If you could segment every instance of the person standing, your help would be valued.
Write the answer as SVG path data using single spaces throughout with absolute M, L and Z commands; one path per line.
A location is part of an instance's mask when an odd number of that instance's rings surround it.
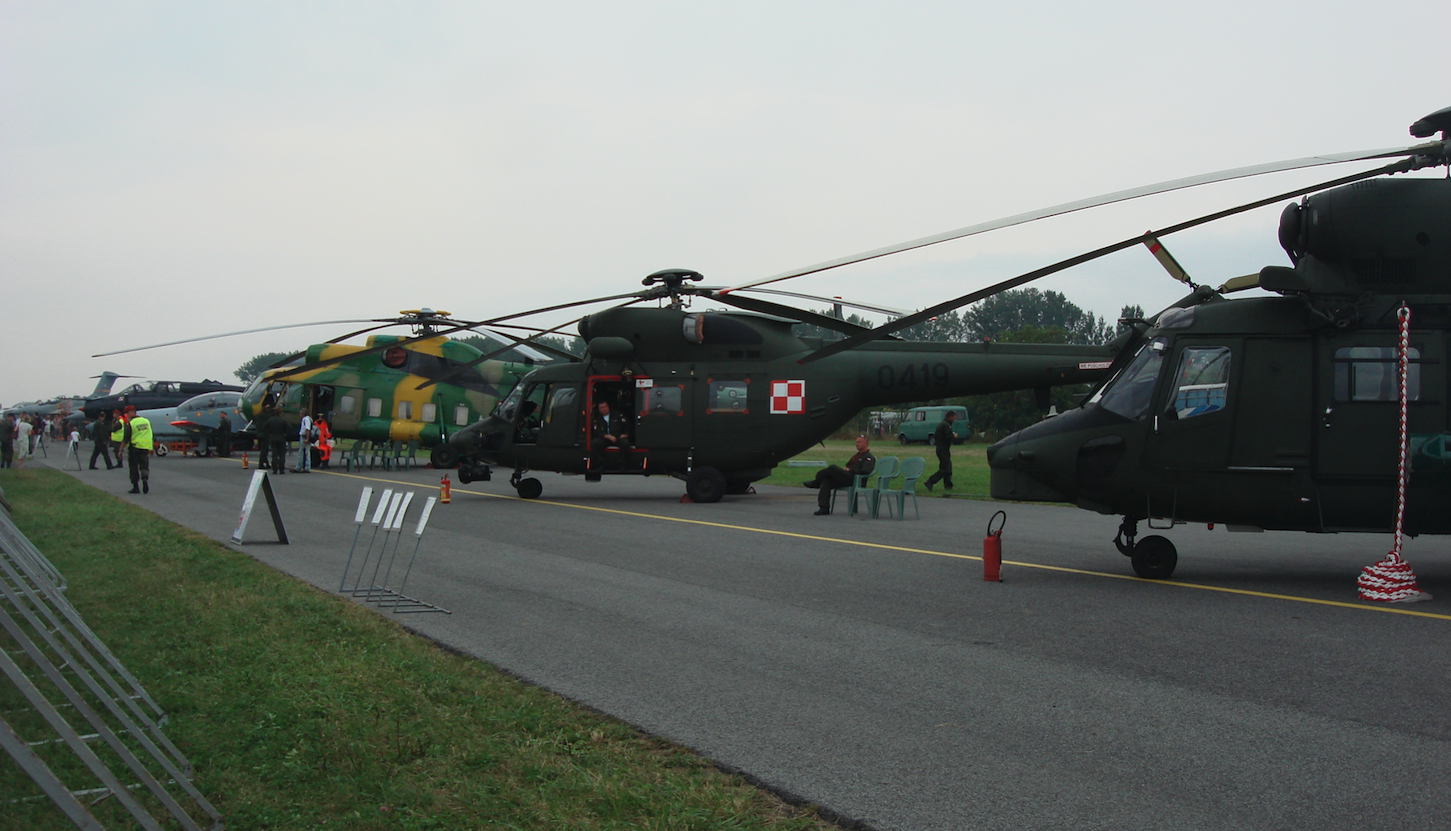
M 16 433 L 16 425 L 14 420 L 9 416 L 0 417 L 0 468 L 8 468 L 12 467 L 14 452 L 14 440 Z
M 93 448 L 88 469 L 97 470 L 96 460 L 98 455 L 105 460 L 107 470 L 111 470 L 114 466 L 111 460 L 109 449 L 110 434 L 112 430 L 112 423 L 109 415 L 105 414 L 100 418 L 94 421 L 91 428 L 92 432 Z
M 125 418 L 120 410 L 113 410 L 110 423 L 111 427 L 110 437 L 111 447 L 115 457 L 115 468 L 120 469 L 124 467 L 123 445 L 125 426 Z
M 298 433 L 298 460 L 293 472 L 302 473 L 310 472 L 311 455 L 310 450 L 311 441 L 312 421 L 306 408 L 300 411 L 301 418 Z
M 222 412 L 219 418 L 219 423 L 215 435 L 215 440 L 218 456 L 225 458 L 230 457 L 231 447 L 231 423 L 226 413 Z
M 128 406 L 126 410 L 127 419 L 123 434 L 123 442 L 126 446 L 130 479 L 132 486 L 129 493 L 149 493 L 149 458 L 154 446 L 152 429 L 148 419 L 136 414 L 134 406 Z
M 925 485 L 930 492 L 937 481 L 943 481 L 945 490 L 953 489 L 951 449 L 956 437 L 952 426 L 957 414 L 955 410 L 948 410 L 943 419 L 936 427 L 934 433 L 935 450 L 939 465 L 939 469 L 925 481 Z
M 290 432 L 290 428 L 285 419 L 279 411 L 271 409 L 265 420 L 263 433 L 268 443 L 268 450 L 272 473 L 282 476 L 286 471 L 286 464 L 287 444 Z
M 819 471 L 814 478 L 805 482 L 805 487 L 819 489 L 818 500 L 818 509 L 814 515 L 821 516 L 830 515 L 831 497 L 834 489 L 849 487 L 855 476 L 869 476 L 875 469 L 876 459 L 869 449 L 869 439 L 864 435 L 859 435 L 856 440 L 856 452 L 847 463 L 845 468 L 832 465 Z
M 15 440 L 19 447 L 19 459 L 22 464 L 24 459 L 31 457 L 30 448 L 30 438 L 32 430 L 32 426 L 28 420 L 23 416 L 18 416 L 15 430 Z

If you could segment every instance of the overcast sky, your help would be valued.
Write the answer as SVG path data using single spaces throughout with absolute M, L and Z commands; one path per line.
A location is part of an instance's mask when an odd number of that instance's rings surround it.
M 735 284 L 845 255 L 1070 200 L 1202 172 L 1329 152 L 1409 145 L 1410 122 L 1451 102 L 1445 67 L 1446 6 L 1441 2 L 1326 3 L 1294 2 L 794 2 L 664 3 L 0 2 L 0 273 L 6 354 L 0 374 L 0 403 L 88 391 L 100 370 L 173 380 L 224 379 L 256 353 L 296 349 L 346 332 L 345 326 L 259 335 L 95 360 L 92 353 L 268 324 L 383 315 L 427 305 L 473 319 L 636 288 L 644 275 L 665 267 L 696 268 L 714 284 Z M 1048 221 L 796 280 L 792 289 L 918 309 L 1080 251 L 1229 205 L 1358 169 L 1344 165 L 1220 185 Z M 1191 275 L 1207 283 L 1287 262 L 1274 240 L 1279 205 L 1165 240 Z M 1039 283 L 1110 319 L 1128 302 L 1156 311 L 1182 294 L 1140 248 Z

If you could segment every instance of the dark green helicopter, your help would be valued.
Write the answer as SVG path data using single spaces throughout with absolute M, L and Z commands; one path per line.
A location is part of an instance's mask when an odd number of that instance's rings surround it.
M 1115 348 L 1030 344 L 880 342 L 820 362 L 800 363 L 823 346 L 820 339 L 796 337 L 792 325 L 804 321 L 855 334 L 867 330 L 833 318 L 721 290 L 687 285 L 703 278 L 694 271 L 675 269 L 653 273 L 629 303 L 580 318 L 577 331 L 588 346 L 581 360 L 539 368 L 528 374 L 490 416 L 452 435 L 449 445 L 458 453 L 460 481 L 487 480 L 494 465 L 513 467 L 511 482 L 523 498 L 535 498 L 543 491 L 539 480 L 525 475 L 533 469 L 579 474 L 594 482 L 607 475 L 671 475 L 682 479 L 693 502 L 716 502 L 724 495 L 744 493 L 753 481 L 768 477 L 773 466 L 823 440 L 865 407 L 1012 389 L 1040 389 L 1094 379 L 1108 367 Z M 630 446 L 606 446 L 594 425 L 601 402 L 622 425 Z M 736 310 L 692 311 L 687 304 L 693 296 L 741 307 Z M 641 300 L 662 300 L 658 308 L 630 308 Z
M 1451 471 L 1448 361 L 1451 357 L 1451 179 L 1385 178 L 1392 174 L 1448 164 L 1451 107 L 1412 124 L 1412 136 L 1441 140 L 1359 158 L 1403 156 L 1400 162 L 1290 195 L 1312 194 L 1284 208 L 1277 233 L 1293 266 L 1266 266 L 1251 283 L 1276 295 L 1229 299 L 1234 286 L 1202 287 L 1136 328 L 1104 381 L 1080 407 L 1021 430 L 988 448 L 992 496 L 1008 500 L 1070 502 L 1088 510 L 1124 516 L 1115 543 L 1141 577 L 1166 578 L 1178 563 L 1175 548 L 1163 535 L 1138 538 L 1138 524 L 1222 523 L 1234 530 L 1389 531 L 1395 518 L 1400 433 L 1397 400 L 1398 308 L 1410 307 L 1408 402 L 1412 466 L 1404 527 L 1409 534 L 1451 532 Z

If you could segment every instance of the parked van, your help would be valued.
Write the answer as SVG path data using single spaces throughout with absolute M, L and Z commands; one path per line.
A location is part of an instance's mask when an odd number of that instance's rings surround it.
M 949 410 L 957 413 L 952 425 L 955 438 L 954 443 L 960 443 L 970 438 L 973 433 L 968 423 L 968 415 L 964 406 L 928 406 L 909 409 L 897 426 L 898 439 L 901 444 L 920 443 L 935 444 L 934 431 Z

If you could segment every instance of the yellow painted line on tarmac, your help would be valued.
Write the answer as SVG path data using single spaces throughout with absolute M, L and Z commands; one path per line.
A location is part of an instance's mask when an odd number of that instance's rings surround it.
M 854 540 L 660 515 L 551 500 L 536 499 L 526 500 L 521 497 L 454 488 L 454 492 L 505 500 L 554 506 L 648 519 L 839 544 L 850 546 L 966 560 L 981 561 L 981 556 L 961 554 Z M 1152 580 L 1128 575 L 1026 562 L 1003 560 L 1003 565 L 1190 589 L 1195 589 L 1244 596 L 1451 621 L 1451 615 L 1439 614 L 1392 606 L 1329 600 L 1169 580 Z M 417 487 L 417 483 L 325 470 L 320 472 L 351 478 Z

